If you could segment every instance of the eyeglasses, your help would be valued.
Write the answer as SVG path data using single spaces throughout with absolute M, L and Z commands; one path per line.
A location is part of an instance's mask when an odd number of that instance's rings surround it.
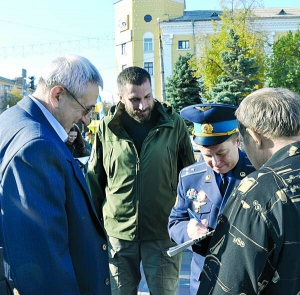
M 87 108 L 80 103 L 75 97 L 68 89 L 64 87 L 64 88 L 68 94 L 70 96 L 84 109 L 84 113 L 83 117 L 84 117 L 90 113 L 90 112 L 94 111 L 95 107 L 94 106 L 90 108 Z

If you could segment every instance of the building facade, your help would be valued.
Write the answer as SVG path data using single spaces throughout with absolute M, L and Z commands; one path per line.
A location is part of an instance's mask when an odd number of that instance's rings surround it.
M 219 22 L 221 11 L 211 10 L 207 10 L 185 11 L 185 0 L 121 0 L 115 3 L 115 30 L 117 74 L 123 69 L 128 66 L 137 66 L 145 68 L 151 74 L 153 92 L 154 96 L 160 100 L 165 100 L 165 86 L 166 80 L 172 73 L 174 64 L 180 55 L 184 55 L 187 53 L 201 55 L 197 40 L 198 36 L 208 36 L 213 33 L 212 20 Z M 300 7 L 288 8 L 283 7 L 281 8 L 262 8 L 253 10 L 258 19 L 254 22 L 255 30 L 264 32 L 267 37 L 266 47 L 266 51 L 270 50 L 270 45 L 283 34 L 289 31 L 293 32 L 299 29 L 300 21 Z M 199 1 L 199 9 L 201 5 Z
M 25 95 L 33 93 L 34 89 L 31 89 L 22 76 L 14 79 L 10 79 L 0 76 L 0 113 L 1 113 L 5 110 L 3 106 L 9 107 L 9 100 L 11 97 L 11 95 L 16 95 L 22 97 Z
M 4 109 L 2 108 L 3 104 L 5 104 L 6 101 L 9 100 L 10 96 L 14 89 L 15 91 L 21 95 L 23 90 L 22 78 L 18 78 L 14 79 L 14 80 L 3 77 L 0 76 L 0 110 Z

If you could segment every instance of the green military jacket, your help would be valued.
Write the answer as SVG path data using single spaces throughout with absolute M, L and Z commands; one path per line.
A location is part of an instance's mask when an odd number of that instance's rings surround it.
M 96 133 L 92 152 L 87 174 L 87 180 L 99 217 L 103 220 L 105 229 L 108 235 L 116 238 L 133 241 L 142 240 L 164 239 L 169 237 L 167 227 L 169 215 L 175 202 L 179 171 L 184 167 L 194 163 L 194 158 L 188 130 L 182 118 L 175 112 L 171 106 L 155 101 L 155 105 L 160 115 L 157 126 L 151 130 L 144 141 L 139 156 L 132 139 L 128 135 L 121 124 L 121 114 L 124 110 L 124 106 L 120 103 L 111 109 L 111 113 L 102 120 Z

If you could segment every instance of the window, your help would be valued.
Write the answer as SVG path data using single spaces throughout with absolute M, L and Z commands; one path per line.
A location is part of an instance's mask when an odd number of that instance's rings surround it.
M 153 76 L 153 62 L 145 62 L 144 65 L 144 69 L 151 75 L 149 76 Z
M 122 43 L 124 44 L 121 44 L 121 54 L 124 55 L 126 54 L 126 43 Z
M 153 51 L 153 39 L 151 38 L 144 38 L 144 51 Z
M 185 41 L 178 41 L 178 49 L 189 49 L 189 41 L 187 40 L 183 40 Z

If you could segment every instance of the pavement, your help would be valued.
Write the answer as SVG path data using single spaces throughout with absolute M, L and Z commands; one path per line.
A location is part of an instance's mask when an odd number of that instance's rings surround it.
M 179 284 L 178 295 L 189 295 L 189 289 L 190 269 L 190 264 L 192 256 L 192 252 L 188 250 L 186 250 L 182 252 L 182 261 L 180 275 L 180 280 Z M 141 265 L 141 268 L 142 278 L 139 286 L 138 295 L 149 295 L 150 293 L 148 289 L 147 282 L 146 282 L 143 270 Z

